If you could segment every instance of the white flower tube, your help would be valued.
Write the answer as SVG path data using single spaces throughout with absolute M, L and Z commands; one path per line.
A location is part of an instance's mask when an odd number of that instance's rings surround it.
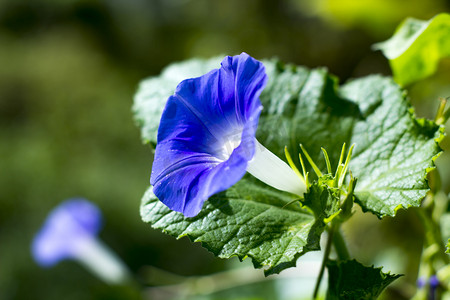
M 254 158 L 248 162 L 247 171 L 252 175 L 261 181 L 277 189 L 301 196 L 306 192 L 306 186 L 303 180 L 282 160 L 266 148 L 256 140 L 256 146 Z
M 118 257 L 105 245 L 98 239 L 94 238 L 86 239 L 80 244 L 73 258 L 84 265 L 88 269 L 108 284 L 122 284 L 128 280 L 129 280 L 130 276 L 128 269 Z

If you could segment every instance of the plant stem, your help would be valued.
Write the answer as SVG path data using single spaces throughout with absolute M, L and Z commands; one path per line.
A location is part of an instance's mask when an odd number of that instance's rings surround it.
M 325 269 L 326 264 L 328 260 L 330 252 L 331 252 L 331 248 L 334 234 L 336 230 L 336 226 L 337 226 L 335 222 L 332 222 L 332 224 L 328 232 L 329 235 L 328 238 L 321 266 L 317 281 L 315 286 L 313 295 L 313 299 L 316 299 L 319 289 L 321 281 L 322 280 Z
M 344 239 L 341 232 L 339 228 L 337 228 L 334 233 L 333 244 L 337 255 L 339 260 L 348 260 L 350 259 L 350 255 Z

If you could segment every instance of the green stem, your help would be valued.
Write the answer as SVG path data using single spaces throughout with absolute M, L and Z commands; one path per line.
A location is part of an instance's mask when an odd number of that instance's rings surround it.
M 449 263 L 449 257 L 445 253 L 445 246 L 442 241 L 441 236 L 440 224 L 435 222 L 428 212 L 421 208 L 418 210 L 418 214 L 421 220 L 424 227 L 425 234 L 425 238 L 424 253 L 431 251 L 431 249 L 436 249 L 433 255 L 424 255 L 425 260 L 429 263 L 436 257 L 440 257 L 441 260 L 447 264 Z
M 338 227 L 334 234 L 333 243 L 335 249 L 339 260 L 348 260 L 350 259 L 350 255 L 344 239 L 340 230 Z
M 328 234 L 329 234 L 322 262 L 320 270 L 317 281 L 315 286 L 313 295 L 313 299 L 316 299 L 318 294 L 319 289 L 323 276 L 325 269 L 326 264 L 328 260 L 330 252 L 331 252 L 331 248 L 334 234 L 336 230 L 336 226 L 334 222 L 333 221 L 332 225 L 329 230 Z
M 445 247 L 442 241 L 440 223 L 440 218 L 444 211 L 441 207 L 446 207 L 448 199 L 440 193 L 436 191 L 432 191 L 435 193 L 430 193 L 423 202 L 422 207 L 417 210 L 417 212 L 423 226 L 425 234 L 424 249 L 422 253 L 419 269 L 419 276 L 427 280 L 433 275 L 436 275 L 439 269 L 449 264 L 449 258 L 445 253 Z M 415 296 L 412 298 L 415 300 L 425 300 L 429 297 L 430 289 L 429 283 L 417 289 Z M 438 173 L 435 173 L 433 179 L 440 185 Z
M 338 255 L 338 260 L 344 261 L 350 259 L 350 255 L 344 239 L 341 232 L 339 227 L 340 223 L 336 222 L 332 222 L 328 232 L 329 235 L 328 238 L 319 274 L 314 290 L 313 299 L 316 299 L 323 276 L 324 272 L 331 250 L 331 246 L 333 245 L 336 251 L 337 257 Z

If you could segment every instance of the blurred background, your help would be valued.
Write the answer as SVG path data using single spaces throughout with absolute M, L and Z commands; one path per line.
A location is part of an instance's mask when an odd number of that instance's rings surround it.
M 283 61 L 312 67 L 325 66 L 343 82 L 350 78 L 375 73 L 390 75 L 389 64 L 382 54 L 371 50 L 371 45 L 389 38 L 399 23 L 407 16 L 428 19 L 440 12 L 449 11 L 450 3 L 440 0 L 367 0 L 361 1 L 341 0 L 286 0 L 282 1 L 242 0 L 106 0 L 100 1 L 78 0 L 0 0 L 0 299 L 139 299 L 142 295 L 132 287 L 109 287 L 72 261 L 65 261 L 50 269 L 40 269 L 31 258 L 30 247 L 33 236 L 39 229 L 49 211 L 62 200 L 77 196 L 85 197 L 100 206 L 106 218 L 101 237 L 127 264 L 141 283 L 147 286 L 146 299 L 171 299 L 164 291 L 153 288 L 166 278 L 181 276 L 201 276 L 235 268 L 238 264 L 236 259 L 222 260 L 184 238 L 178 241 L 151 228 L 140 220 L 139 211 L 140 199 L 149 183 L 152 155 L 148 146 L 142 145 L 131 111 L 133 95 L 140 80 L 149 76 L 155 76 L 168 64 L 193 57 L 208 57 L 220 54 L 233 55 L 244 51 L 256 58 L 278 57 Z M 402 211 L 397 218 L 379 221 L 372 215 L 358 213 L 344 230 L 353 254 L 363 263 L 387 266 L 383 270 L 407 274 L 398 283 L 413 289 L 423 234 L 415 213 Z M 440 96 L 450 96 L 450 62 L 443 60 L 437 75 L 407 88 L 419 116 L 433 117 Z M 213 299 L 302 299 L 298 294 L 289 293 L 289 289 L 299 285 L 299 281 L 280 280 L 259 278 L 256 283 L 242 287 L 230 288 L 209 297 Z M 438 160 L 447 194 L 450 189 L 449 160 L 444 156 Z M 401 299 L 394 289 L 386 293 L 386 299 Z M 248 276 L 260 276 L 262 270 L 246 270 Z M 251 268 L 248 260 L 241 265 Z

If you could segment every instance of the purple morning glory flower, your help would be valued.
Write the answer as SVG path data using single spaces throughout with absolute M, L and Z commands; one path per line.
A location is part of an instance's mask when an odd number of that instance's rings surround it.
M 105 281 L 109 283 L 119 283 L 125 279 L 128 275 L 128 271 L 120 260 L 112 253 L 97 239 L 97 235 L 102 225 L 102 217 L 100 209 L 92 203 L 84 199 L 77 199 L 66 200 L 50 212 L 43 226 L 35 236 L 32 245 L 32 254 L 34 259 L 40 266 L 47 267 L 53 266 L 60 261 L 66 259 L 73 259 L 79 261 Z
M 64 259 L 72 257 L 77 254 L 78 249 L 84 242 L 96 237 L 101 227 L 102 221 L 101 211 L 95 205 L 88 201 L 83 199 L 71 199 L 62 203 L 49 214 L 44 225 L 36 236 L 33 242 L 32 251 L 34 257 L 37 263 L 42 266 L 51 266 Z
M 220 69 L 216 69 L 200 77 L 182 81 L 178 86 L 173 96 L 169 97 L 162 115 L 158 133 L 158 139 L 150 182 L 157 197 L 171 209 L 182 213 L 188 217 L 197 215 L 208 198 L 214 194 L 226 190 L 242 178 L 244 174 L 248 171 L 263 181 L 272 176 L 281 186 L 290 185 L 280 189 L 301 194 L 305 189 L 292 170 L 282 161 L 257 142 L 255 135 L 260 113 L 262 109 L 259 97 L 268 81 L 263 64 L 244 53 L 236 56 L 223 58 Z M 274 163 L 278 168 L 270 170 Z

